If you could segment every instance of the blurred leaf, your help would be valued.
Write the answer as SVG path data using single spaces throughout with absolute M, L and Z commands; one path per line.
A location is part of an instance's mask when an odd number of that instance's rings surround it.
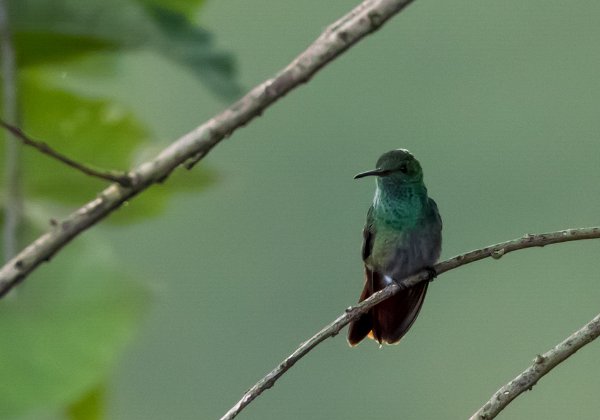
M 102 420 L 104 417 L 105 407 L 104 403 L 105 397 L 105 389 L 104 384 L 100 386 L 97 386 L 89 390 L 81 399 L 70 405 L 67 411 L 68 417 L 69 420 Z
M 154 21 L 161 30 L 157 32 L 153 42 L 153 47 L 167 57 L 190 68 L 195 74 L 204 80 L 217 92 L 231 99 L 242 92 L 240 86 L 232 82 L 235 75 L 235 69 L 233 60 L 230 54 L 216 52 L 211 48 L 207 48 L 211 43 L 210 33 L 190 23 L 183 15 L 158 7 L 149 8 Z
M 22 31 L 16 33 L 14 38 L 16 47 L 17 61 L 21 67 L 31 66 L 72 59 L 87 53 L 119 48 L 116 42 L 82 35 L 76 36 L 60 33 L 46 32 L 26 32 Z
M 42 409 L 51 410 L 66 406 L 103 381 L 131 336 L 149 297 L 147 288 L 124 275 L 121 267 L 117 267 L 111 251 L 96 240 L 92 241 L 79 239 L 78 246 L 67 247 L 52 263 L 35 272 L 28 282 L 19 288 L 18 296 L 1 301 L 0 310 L 0 377 L 7 379 L 0 382 L 0 419 Z
M 34 72 L 28 72 L 22 83 L 21 92 L 22 103 L 26 104 L 23 118 L 25 131 L 29 136 L 45 142 L 58 151 L 80 162 L 100 168 L 109 169 L 128 170 L 132 153 L 148 136 L 146 129 L 127 109 L 111 101 L 86 98 L 43 84 Z M 82 174 L 31 148 L 27 148 L 23 156 L 23 161 L 26 195 L 44 199 L 50 199 L 65 203 L 78 204 L 91 198 L 108 183 Z
M 142 146 L 149 137 L 145 127 L 125 108 L 108 100 L 88 99 L 44 84 L 34 71 L 28 71 L 22 78 L 21 96 L 27 105 L 24 117 L 24 129 L 29 136 L 46 143 L 55 149 L 80 162 L 103 169 L 128 170 L 135 151 L 139 157 Z M 23 155 L 23 175 L 25 187 L 25 196 L 37 202 L 52 201 L 77 206 L 92 198 L 106 186 L 107 182 L 87 176 L 31 148 L 25 148 Z M 202 168 L 196 168 L 192 171 L 177 170 L 170 179 L 166 187 L 159 185 L 155 186 L 109 218 L 109 222 L 128 222 L 160 214 L 171 195 L 176 192 L 202 189 L 214 181 L 214 175 Z M 146 146 L 144 159 L 149 159 L 157 153 L 159 149 Z
M 136 0 L 139 2 L 151 6 L 156 6 L 173 11 L 174 12 L 178 12 L 187 16 L 191 18 L 196 11 L 204 4 L 204 0 Z
M 90 38 L 124 47 L 140 46 L 145 43 L 144 37 L 153 30 L 153 26 L 148 20 L 145 7 L 132 0 L 22 0 L 9 3 L 13 30 L 17 36 L 22 33 L 27 34 L 54 34 L 64 38 L 52 48 L 61 49 L 63 40 L 70 37 L 76 43 L 83 37 L 84 41 Z M 96 51 L 90 46 L 88 52 Z M 35 61 L 35 56 L 29 58 Z
M 71 59 L 79 55 L 110 49 L 149 48 L 189 68 L 204 82 L 218 94 L 228 97 L 239 94 L 241 90 L 234 79 L 234 67 L 231 55 L 216 49 L 208 32 L 194 24 L 188 19 L 192 11 L 200 5 L 200 1 L 170 0 L 22 0 L 10 3 L 10 9 L 15 35 L 17 55 L 21 66 L 27 66 Z

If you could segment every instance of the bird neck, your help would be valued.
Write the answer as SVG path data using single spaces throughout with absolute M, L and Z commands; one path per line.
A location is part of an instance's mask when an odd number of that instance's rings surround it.
M 387 183 L 382 182 L 378 182 L 373 204 L 374 212 L 374 217 L 388 225 L 404 227 L 416 224 L 424 218 L 428 212 L 429 206 L 429 202 L 426 188 L 423 182 L 407 183 Z

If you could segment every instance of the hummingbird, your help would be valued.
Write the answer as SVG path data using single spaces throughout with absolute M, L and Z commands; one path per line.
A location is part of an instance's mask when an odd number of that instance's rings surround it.
M 356 174 L 355 179 L 371 176 L 376 177 L 376 188 L 373 202 L 368 211 L 366 223 L 363 232 L 362 258 L 364 263 L 365 283 L 359 302 L 364 300 L 393 282 L 399 281 L 424 269 L 431 271 L 434 277 L 433 266 L 440 256 L 442 223 L 438 208 L 434 200 L 429 197 L 423 179 L 423 173 L 420 163 L 407 149 L 397 149 L 385 153 L 377 160 L 376 169 Z M 378 304 L 350 324 L 347 338 L 350 345 L 355 346 L 367 336 L 380 343 L 395 344 L 405 335 L 414 322 L 423 304 L 429 282 L 422 282 L 403 291 Z

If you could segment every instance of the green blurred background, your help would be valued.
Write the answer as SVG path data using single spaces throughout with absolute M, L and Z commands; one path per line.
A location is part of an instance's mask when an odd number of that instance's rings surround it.
M 305 340 L 356 301 L 362 287 L 361 230 L 374 188 L 373 182 L 352 180 L 354 173 L 372 168 L 378 155 L 392 148 L 409 148 L 421 162 L 430 194 L 437 201 L 444 221 L 443 258 L 529 233 L 600 224 L 600 3 L 593 1 L 464 1 L 420 0 L 255 120 L 218 146 L 195 170 L 213 179 L 206 189 L 170 196 L 157 218 L 96 226 L 93 241 L 80 238 L 71 247 L 107 247 L 124 272 L 150 287 L 152 296 L 128 345 L 106 374 L 101 387 L 107 420 L 210 419 L 222 416 L 251 386 Z M 600 312 L 599 241 L 587 241 L 527 250 L 450 271 L 433 283 L 418 321 L 398 346 L 380 348 L 371 341 L 349 349 L 343 333 L 319 346 L 239 416 L 244 419 L 450 419 L 469 417 L 496 390 L 530 364 L 535 355 L 544 352 Z M 53 77 L 83 92 L 114 98 L 127 106 L 151 129 L 155 150 L 219 112 L 227 103 L 188 71 L 148 51 L 138 50 L 119 55 L 106 69 L 98 57 L 83 59 L 63 72 L 57 65 Z M 207 1 L 198 14 L 199 23 L 215 35 L 216 46 L 234 54 L 241 85 L 247 89 L 273 75 L 315 39 L 327 25 L 352 8 L 357 1 Z M 593 343 L 554 371 L 502 413 L 502 419 L 597 419 L 600 408 L 599 344 Z M 25 294 L 40 286 L 52 295 L 51 266 L 75 258 L 71 249 L 34 273 L 25 285 Z M 131 201 L 116 217 L 126 217 L 172 187 L 170 181 Z M 40 406 L 26 418 L 43 418 L 60 410 Z M 94 72 L 111 73 L 113 77 L 88 76 Z

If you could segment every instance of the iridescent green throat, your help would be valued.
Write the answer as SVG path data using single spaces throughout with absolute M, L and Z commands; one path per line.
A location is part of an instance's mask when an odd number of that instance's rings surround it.
M 425 219 L 430 211 L 430 206 L 426 188 L 422 181 L 411 183 L 395 183 L 389 182 L 384 178 L 377 179 L 377 187 L 373 203 L 373 215 L 378 224 L 383 223 L 392 228 L 401 229 L 418 225 Z

